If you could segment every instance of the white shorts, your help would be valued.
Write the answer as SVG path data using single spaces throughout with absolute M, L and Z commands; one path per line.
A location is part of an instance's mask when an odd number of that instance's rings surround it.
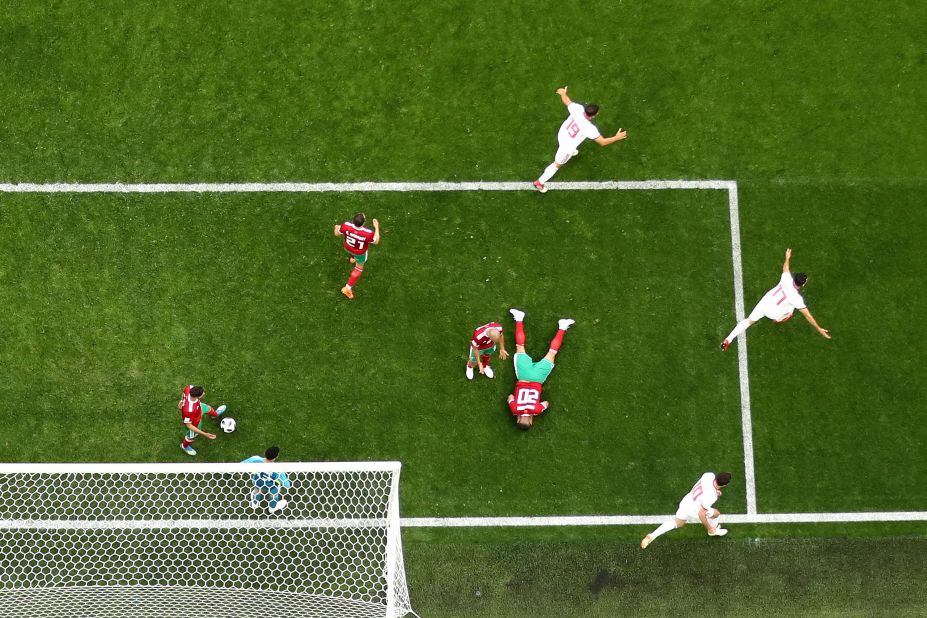
M 561 144 L 558 149 L 555 155 L 555 162 L 561 165 L 566 164 L 577 150 L 576 147 L 569 146 L 565 146 Z
M 687 523 L 700 523 L 701 521 L 699 517 L 699 506 L 686 496 L 679 504 L 675 517 L 676 519 L 684 521 Z
M 764 317 L 776 322 L 782 322 L 790 319 L 793 311 L 783 312 L 781 308 L 773 302 L 763 299 L 755 307 L 748 317 L 751 322 L 756 322 Z

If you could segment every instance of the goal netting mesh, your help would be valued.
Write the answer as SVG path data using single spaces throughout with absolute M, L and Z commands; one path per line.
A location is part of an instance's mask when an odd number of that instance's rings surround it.
M 2 464 L 0 473 L 0 617 L 57 618 L 63 617 L 242 618 L 250 616 L 367 618 L 404 616 L 411 611 L 401 548 L 398 495 L 399 462 L 378 463 L 170 464 Z

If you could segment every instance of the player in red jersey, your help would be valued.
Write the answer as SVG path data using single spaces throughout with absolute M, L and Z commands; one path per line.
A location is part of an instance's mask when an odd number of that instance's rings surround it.
M 378 219 L 373 219 L 374 230 L 364 227 L 365 219 L 364 213 L 357 213 L 352 220 L 335 226 L 334 235 L 344 237 L 344 248 L 350 256 L 349 262 L 355 265 L 346 284 L 340 291 L 350 299 L 354 298 L 352 288 L 363 273 L 368 256 L 368 247 L 372 244 L 380 244 L 380 231 Z
M 558 331 L 551 343 L 548 353 L 539 361 L 535 362 L 525 351 L 525 336 L 523 328 L 524 312 L 517 309 L 509 309 L 516 323 L 515 337 L 516 349 L 514 363 L 517 381 L 514 394 L 508 396 L 507 400 L 511 413 L 516 416 L 516 425 L 524 431 L 532 427 L 534 417 L 544 412 L 549 406 L 549 402 L 541 400 L 542 386 L 554 367 L 554 360 L 560 348 L 565 332 L 576 320 L 565 318 L 558 320 Z
M 471 338 L 468 362 L 466 368 L 466 375 L 468 380 L 472 380 L 474 376 L 474 367 L 478 368 L 480 373 L 490 378 L 494 378 L 494 373 L 490 365 L 491 354 L 496 351 L 498 344 L 500 360 L 506 360 L 509 355 L 505 348 L 502 324 L 491 322 L 475 329 Z
M 183 424 L 188 428 L 181 446 L 183 451 L 192 456 L 198 453 L 190 446 L 197 434 L 201 435 L 211 440 L 216 438 L 215 434 L 209 433 L 199 429 L 204 411 L 211 417 L 217 418 L 223 414 L 228 407 L 224 404 L 214 409 L 200 400 L 205 393 L 202 386 L 188 385 L 184 390 L 178 406 L 181 412 Z

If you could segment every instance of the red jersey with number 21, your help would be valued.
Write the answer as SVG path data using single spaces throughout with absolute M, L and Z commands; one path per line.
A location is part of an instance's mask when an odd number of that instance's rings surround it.
M 541 401 L 542 384 L 536 382 L 518 381 L 515 388 L 514 399 L 509 403 L 509 407 L 512 414 L 517 416 L 524 415 L 538 415 L 548 408 Z
M 344 236 L 344 248 L 349 252 L 356 255 L 362 255 L 367 252 L 369 245 L 372 241 L 376 232 L 363 226 L 359 227 L 350 222 L 343 222 L 339 228 L 339 232 Z
M 184 390 L 181 405 L 181 412 L 184 424 L 189 423 L 198 427 L 202 417 L 202 407 L 200 401 L 193 401 L 190 397 L 190 390 L 193 385 L 188 385 Z

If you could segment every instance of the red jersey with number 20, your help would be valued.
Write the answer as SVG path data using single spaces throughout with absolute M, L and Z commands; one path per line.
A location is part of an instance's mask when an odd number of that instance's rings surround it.
M 488 335 L 488 331 L 493 330 L 498 330 L 501 332 L 503 328 L 501 324 L 494 322 L 492 322 L 475 329 L 473 333 L 471 343 L 476 346 L 479 350 L 483 350 L 491 348 L 496 345 Z
M 372 241 L 376 232 L 363 226 L 359 227 L 350 222 L 343 222 L 339 228 L 339 232 L 344 236 L 344 248 L 349 252 L 356 255 L 362 255 L 367 252 L 369 245 Z
M 188 385 L 184 390 L 181 405 L 182 422 L 186 425 L 188 423 L 198 427 L 202 417 L 202 407 L 200 401 L 193 401 L 190 397 L 190 390 L 193 385 Z
M 539 415 L 547 409 L 547 405 L 541 401 L 542 384 L 537 382 L 519 381 L 516 384 L 513 400 L 509 402 L 509 407 L 512 414 L 517 416 L 526 415 Z

